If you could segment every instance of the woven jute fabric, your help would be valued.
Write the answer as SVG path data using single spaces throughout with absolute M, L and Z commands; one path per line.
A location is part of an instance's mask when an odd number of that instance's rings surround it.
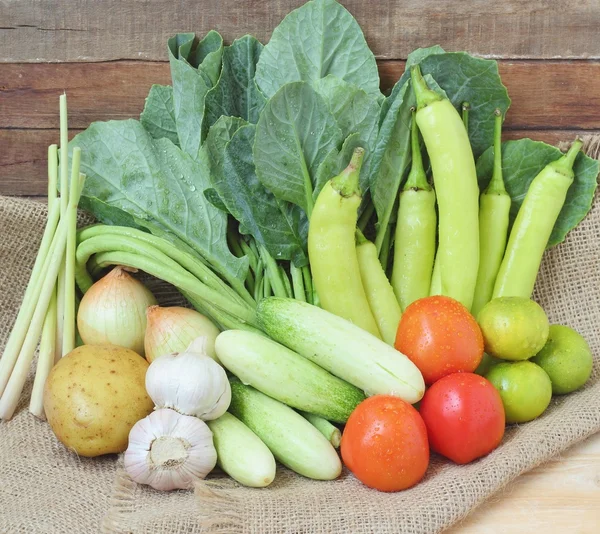
M 548 410 L 536 421 L 508 428 L 501 446 L 487 457 L 461 467 L 434 455 L 425 480 L 411 490 L 387 495 L 365 488 L 346 472 L 336 482 L 313 482 L 280 467 L 275 482 L 266 489 L 247 489 L 218 473 L 196 486 L 195 491 L 157 492 L 133 483 L 123 470 L 121 460 L 116 455 L 86 460 L 65 449 L 56 439 L 46 423 L 35 419 L 27 410 L 31 377 L 13 421 L 0 423 L 0 533 L 86 533 L 90 532 L 163 534 L 168 532 L 276 534 L 283 533 L 435 533 L 452 525 L 517 476 L 538 465 L 600 429 L 600 289 L 600 203 L 597 199 L 591 212 L 563 243 L 546 254 L 533 297 L 544 307 L 552 322 L 571 325 L 589 341 L 595 360 L 592 377 L 584 389 L 568 396 L 554 398 Z M 19 307 L 47 216 L 44 204 L 0 196 L 0 348 L 4 345 Z M 164 305 L 182 301 L 180 296 L 167 287 L 153 284 L 152 288 Z M 587 138 L 587 153 L 598 155 L 600 138 Z

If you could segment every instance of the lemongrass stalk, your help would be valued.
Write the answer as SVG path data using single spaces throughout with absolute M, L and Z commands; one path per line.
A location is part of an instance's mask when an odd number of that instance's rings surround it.
M 295 267 L 292 262 L 290 266 L 290 271 L 292 280 L 293 292 L 293 297 L 297 300 L 306 302 L 306 294 L 303 277 L 303 273 L 301 268 Z
M 56 310 L 56 285 L 52 290 L 50 299 L 43 326 L 38 358 L 34 382 L 30 401 L 29 410 L 32 414 L 41 419 L 45 419 L 45 414 L 43 404 L 43 394 L 45 385 L 47 378 L 55 363 Z
M 40 292 L 45 273 L 44 266 L 51 247 L 56 230 L 60 214 L 59 200 L 55 199 L 48 217 L 46 225 L 38 252 L 23 299 L 22 304 L 6 344 L 0 363 L 0 397 L 4 391 L 26 336 L 28 327 L 31 321 Z
M 341 441 L 341 431 L 329 421 L 317 415 L 301 411 L 299 413 L 313 425 L 320 432 L 324 435 L 333 446 L 335 448 L 339 448 Z
M 63 308 L 64 314 L 63 321 L 62 357 L 71 352 L 75 347 L 75 325 L 76 321 L 75 312 L 75 264 L 77 221 L 77 205 L 74 206 L 70 204 L 65 215 L 68 224 L 66 248 L 65 253 L 65 277 L 63 299 L 64 299 Z M 81 179 L 79 171 L 80 167 L 81 151 L 80 147 L 75 147 L 72 154 L 70 194 L 73 195 Z
M 12 417 L 16 408 L 25 383 L 30 366 L 34 356 L 35 349 L 39 341 L 45 318 L 62 262 L 60 261 L 64 258 L 68 229 L 68 218 L 63 218 L 59 224 L 52 243 L 50 251 L 44 263 L 44 276 L 39 278 L 42 282 L 34 313 L 14 368 L 0 401 L 0 419 L 8 420 Z M 69 201 L 69 206 L 77 206 L 81 186 L 78 184 Z
M 68 147 L 68 125 L 67 102 L 67 97 L 64 93 L 59 97 L 60 119 L 60 178 L 61 218 L 66 215 L 69 200 Z M 64 297 L 66 277 L 65 266 L 65 262 L 63 257 L 57 281 L 57 322 L 56 345 L 56 352 L 62 355 L 62 349 L 64 322 Z
M 43 406 L 43 392 L 46 380 L 55 362 L 57 354 L 55 350 L 56 346 L 56 285 L 53 290 L 46 314 L 42 331 L 38 359 L 30 402 L 29 410 L 32 414 L 41 419 L 45 418 Z M 57 145 L 54 144 L 48 147 L 48 209 L 50 214 L 52 209 L 61 210 L 58 204 L 54 207 L 54 202 L 57 198 L 58 162 L 58 158 Z

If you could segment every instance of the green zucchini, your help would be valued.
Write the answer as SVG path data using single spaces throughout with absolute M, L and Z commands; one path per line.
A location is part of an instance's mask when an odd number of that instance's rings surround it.
M 356 387 L 332 375 L 317 365 L 267 337 L 251 332 L 239 330 L 227 330 L 218 335 L 215 344 L 215 350 L 221 364 L 244 383 L 291 407 L 317 415 L 330 421 L 344 423 L 358 404 L 365 399 L 364 394 Z
M 341 461 L 332 445 L 314 426 L 294 410 L 282 403 L 265 395 L 252 387 L 242 384 L 237 378 L 231 378 L 232 401 L 229 410 L 254 432 L 267 446 L 277 460 L 300 475 L 317 480 L 333 480 L 341 474 Z
M 348 321 L 315 306 L 295 300 L 282 298 L 267 298 L 258 303 L 257 312 L 259 325 L 269 336 L 340 378 L 361 389 L 368 395 L 383 394 L 395 395 L 412 404 L 420 400 L 424 393 L 425 387 L 423 378 L 418 368 L 407 357 L 384 342 Z
M 235 480 L 246 486 L 253 487 L 266 487 L 274 480 L 276 472 L 276 465 L 274 457 L 269 449 L 254 432 L 232 414 L 226 412 L 217 419 L 206 422 L 213 434 L 214 445 L 217 452 L 217 463 L 221 469 Z

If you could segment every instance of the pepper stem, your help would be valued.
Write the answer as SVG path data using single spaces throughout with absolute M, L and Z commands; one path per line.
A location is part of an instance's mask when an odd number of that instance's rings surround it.
M 429 184 L 424 170 L 419 139 L 419 132 L 416 120 L 416 114 L 414 108 L 412 113 L 411 134 L 412 166 L 402 191 L 411 190 L 409 189 L 430 191 L 431 187 Z
M 361 194 L 359 187 L 359 177 L 365 151 L 362 147 L 357 147 L 354 151 L 349 165 L 338 175 L 331 179 L 331 187 L 343 197 L 348 197 Z
M 583 141 L 581 139 L 577 138 L 573 143 L 567 153 L 563 155 L 560 159 L 554 162 L 554 166 L 562 170 L 571 171 L 573 167 L 575 160 L 583 145 Z
M 443 100 L 443 97 L 429 88 L 422 75 L 419 65 L 415 65 L 411 67 L 411 80 L 417 103 L 417 111 L 437 101 Z
M 485 191 L 485 193 L 492 194 L 505 194 L 506 192 L 503 179 L 502 164 L 501 139 L 503 116 L 501 110 L 497 109 L 493 112 L 495 113 L 494 140 L 494 163 L 492 177 L 488 186 Z

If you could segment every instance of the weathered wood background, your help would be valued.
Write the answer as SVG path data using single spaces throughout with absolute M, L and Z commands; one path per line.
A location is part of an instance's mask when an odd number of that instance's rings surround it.
M 69 123 L 73 135 L 93 121 L 134 117 L 142 110 L 145 97 L 152 83 L 169 83 L 169 69 L 166 60 L 166 39 L 178 31 L 195 31 L 199 36 L 216 27 L 228 42 L 248 32 L 267 42 L 273 27 L 292 9 L 302 4 L 301 0 L 0 0 L 0 194 L 42 196 L 45 192 L 45 162 L 47 145 L 58 140 L 58 95 L 65 90 L 69 97 Z M 513 102 L 506 123 L 505 138 L 527 136 L 552 143 L 570 139 L 584 131 L 600 131 L 600 0 L 445 0 L 364 1 L 341 1 L 355 15 L 379 61 L 383 89 L 391 87 L 403 70 L 405 56 L 415 48 L 439 44 L 448 50 L 466 50 L 474 54 L 499 59 L 502 77 Z

